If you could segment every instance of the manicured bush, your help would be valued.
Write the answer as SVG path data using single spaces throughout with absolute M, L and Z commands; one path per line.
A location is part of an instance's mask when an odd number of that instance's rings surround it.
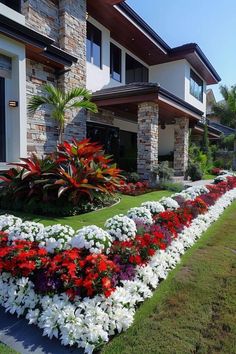
M 190 163 L 189 167 L 188 168 L 188 174 L 192 181 L 194 181 L 201 180 L 203 175 L 203 173 L 199 165 L 200 164 L 194 163 Z
M 33 212 L 41 214 L 52 214 L 67 215 L 79 213 L 86 210 L 90 211 L 95 204 L 103 205 L 103 200 L 112 199 L 120 184 L 123 179 L 120 172 L 112 162 L 111 158 L 105 155 L 100 145 L 96 143 L 92 143 L 87 139 L 80 141 L 75 140 L 71 143 L 66 142 L 59 144 L 55 153 L 41 159 L 34 154 L 30 157 L 21 159 L 22 162 L 14 164 L 16 166 L 0 176 L 0 180 L 2 180 L 2 187 L 0 191 L 0 207 L 8 209 L 16 209 Z
M 180 192 L 184 190 L 184 186 L 183 183 L 177 182 L 173 183 L 175 182 L 169 182 L 167 181 L 160 184 L 161 189 L 167 190 L 175 192 Z

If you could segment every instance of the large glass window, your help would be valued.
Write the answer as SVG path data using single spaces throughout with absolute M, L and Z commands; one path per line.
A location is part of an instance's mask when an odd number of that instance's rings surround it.
M 190 94 L 194 96 L 197 99 L 202 102 L 203 102 L 203 82 L 197 74 L 191 69 L 190 70 Z
M 87 61 L 101 68 L 101 51 L 102 35 L 101 31 L 94 26 L 90 23 L 88 21 L 87 26 L 87 40 L 86 44 L 87 54 Z
M 21 12 L 21 0 L 10 0 L 12 1 L 6 0 L 0 0 L 0 3 L 2 3 L 9 7 L 18 12 Z
M 149 76 L 149 72 L 147 68 L 139 62 L 127 54 L 126 55 L 126 84 L 128 84 L 134 82 L 148 82 Z
M 120 48 L 119 48 L 115 45 L 111 43 L 110 44 L 110 72 L 111 78 L 112 78 L 117 81 L 121 82 L 121 74 L 122 68 L 121 70 L 122 62 L 122 53 Z

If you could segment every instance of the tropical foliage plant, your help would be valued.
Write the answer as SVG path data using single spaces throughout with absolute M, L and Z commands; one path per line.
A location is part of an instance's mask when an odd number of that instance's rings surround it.
M 95 104 L 91 102 L 91 93 L 87 89 L 78 87 L 71 90 L 67 92 L 64 92 L 50 84 L 45 84 L 43 87 L 43 95 L 35 95 L 29 100 L 28 107 L 28 111 L 34 114 L 36 111 L 38 109 L 45 105 L 52 107 L 51 115 L 53 119 L 57 122 L 58 127 L 59 141 L 62 142 L 62 135 L 63 135 L 66 116 L 66 111 L 74 109 L 79 109 L 83 108 L 97 113 L 97 108 Z
M 74 140 L 70 143 L 66 142 L 59 144 L 56 152 L 44 158 L 40 159 L 34 154 L 30 157 L 21 159 L 22 162 L 14 164 L 15 166 L 0 176 L 1 183 L 0 200 L 2 204 L 7 203 L 8 206 L 14 205 L 15 207 L 25 205 L 33 209 L 41 208 L 43 213 L 43 204 L 48 204 L 53 205 L 58 203 L 61 209 L 65 206 L 70 205 L 74 211 L 81 203 L 94 203 L 104 195 L 113 196 L 122 181 L 122 176 L 110 157 L 105 155 L 102 148 L 99 144 L 90 142 L 88 138 L 81 141 Z

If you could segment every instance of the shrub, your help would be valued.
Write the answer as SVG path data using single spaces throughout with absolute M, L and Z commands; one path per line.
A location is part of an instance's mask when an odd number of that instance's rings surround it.
M 168 182 L 164 182 L 160 184 L 160 186 L 162 189 L 172 191 L 178 193 L 182 192 L 184 189 L 184 185 L 181 183 Z
M 1 206 L 11 209 L 13 205 L 17 209 L 34 212 L 44 212 L 44 208 L 48 209 L 52 214 L 61 208 L 71 214 L 71 210 L 75 213 L 80 209 L 80 204 L 101 202 L 101 195 L 113 196 L 121 182 L 122 178 L 120 174 L 120 170 L 116 168 L 109 156 L 104 155 L 102 147 L 96 143 L 91 143 L 88 138 L 81 141 L 72 140 L 72 143 L 65 142 L 59 145 L 55 153 L 45 158 L 40 159 L 34 154 L 28 158 L 22 158 L 20 163 L 15 164 L 15 167 L 0 176 L 3 188 L 0 191 L 0 202 Z
M 200 164 L 194 163 L 190 163 L 190 164 L 188 168 L 188 174 L 193 182 L 194 181 L 200 180 L 202 179 L 203 173 L 199 165 Z
M 169 167 L 169 163 L 168 161 L 164 161 L 160 163 L 157 168 L 154 172 L 158 172 L 157 173 L 159 177 L 160 181 L 170 181 L 172 178 L 174 174 L 174 170 L 173 169 Z
M 136 182 L 140 181 L 140 177 L 138 173 L 136 172 L 127 172 L 125 171 L 121 174 L 126 178 L 126 182 L 129 183 L 138 183 Z

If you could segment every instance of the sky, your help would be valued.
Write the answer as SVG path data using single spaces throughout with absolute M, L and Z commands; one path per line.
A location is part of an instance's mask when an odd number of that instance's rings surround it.
M 210 61 L 222 79 L 221 84 L 229 86 L 236 84 L 236 0 L 127 0 L 126 2 L 148 23 L 169 46 L 173 47 L 182 45 L 186 43 L 197 43 Z M 222 99 L 218 85 L 212 85 L 207 88 L 212 88 L 217 101 Z

